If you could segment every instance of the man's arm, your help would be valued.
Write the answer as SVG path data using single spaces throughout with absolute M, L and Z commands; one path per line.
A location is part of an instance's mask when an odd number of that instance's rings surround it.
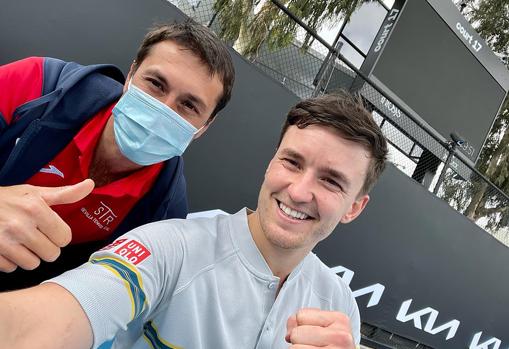
M 0 66 L 0 119 L 0 129 L 4 126 L 9 124 L 13 118 L 14 111 L 20 106 L 25 103 L 41 96 L 43 77 L 43 69 L 44 59 L 41 57 L 31 57 Z
M 27 349 L 35 347 L 39 349 L 91 349 L 93 339 L 92 330 L 86 314 L 74 296 L 61 286 L 53 283 L 48 283 L 24 290 L 0 294 L 0 349 Z

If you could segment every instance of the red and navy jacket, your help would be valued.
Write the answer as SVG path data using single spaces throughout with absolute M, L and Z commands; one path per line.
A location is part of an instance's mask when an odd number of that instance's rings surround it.
M 56 156 L 73 138 L 85 123 L 102 109 L 121 97 L 124 79 L 122 72 L 113 65 L 95 65 L 85 66 L 52 58 L 41 58 L 43 72 L 41 96 L 19 106 L 13 112 L 10 121 L 0 112 L 0 186 L 22 184 Z M 87 260 L 90 253 L 122 234 L 140 225 L 159 220 L 171 218 L 185 218 L 187 211 L 186 183 L 183 172 L 183 158 L 175 157 L 166 162 L 152 188 L 136 204 L 108 240 L 70 246 L 63 249 L 62 254 L 56 262 L 43 264 L 37 269 L 31 272 L 17 271 L 11 274 L 0 274 L 0 289 L 11 289 L 30 285 L 76 266 Z

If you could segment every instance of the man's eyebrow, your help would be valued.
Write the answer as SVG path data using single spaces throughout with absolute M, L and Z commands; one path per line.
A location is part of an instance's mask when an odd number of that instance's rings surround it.
M 186 93 L 185 95 L 184 93 L 184 98 L 189 100 L 195 104 L 199 111 L 203 111 L 206 109 L 206 105 L 205 104 L 198 96 L 188 93 Z
M 296 160 L 303 161 L 305 160 L 303 155 L 292 149 L 288 148 L 285 148 L 281 150 L 281 155 L 287 156 L 292 158 Z
M 332 168 L 328 167 L 324 167 L 319 169 L 320 173 L 328 176 L 335 180 L 342 186 L 345 191 L 350 188 L 351 182 L 346 175 L 342 172 Z M 292 149 L 288 148 L 281 149 L 281 155 L 287 156 L 300 162 L 306 161 L 305 160 L 304 156 L 298 152 Z
M 152 75 L 154 77 L 161 83 L 163 84 L 165 88 L 167 88 L 169 84 L 167 80 L 163 74 L 162 75 L 158 69 L 149 69 L 151 68 L 147 69 L 146 74 Z

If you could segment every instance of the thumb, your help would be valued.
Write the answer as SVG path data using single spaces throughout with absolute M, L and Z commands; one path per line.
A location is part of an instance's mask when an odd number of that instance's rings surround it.
M 297 318 L 295 314 L 291 316 L 290 316 L 287 321 L 287 332 L 285 338 L 286 342 L 291 343 L 291 338 L 290 338 L 292 330 L 296 327 L 298 326 Z
M 49 206 L 61 204 L 73 203 L 78 201 L 90 194 L 93 189 L 95 185 L 94 181 L 90 179 L 86 179 L 82 181 L 73 185 L 57 187 L 38 187 L 39 192 L 44 200 Z

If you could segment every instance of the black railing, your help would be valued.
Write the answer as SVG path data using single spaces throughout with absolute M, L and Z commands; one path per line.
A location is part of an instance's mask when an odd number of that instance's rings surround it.
M 451 207 L 463 214 L 504 243 L 509 246 L 509 196 L 492 183 L 487 177 L 476 169 L 468 158 L 458 150 L 459 145 L 451 139 L 446 139 L 428 125 L 414 112 L 389 96 L 383 88 L 361 71 L 341 53 L 341 45 L 337 44 L 340 38 L 356 50 L 360 51 L 351 40 L 341 34 L 343 26 L 331 45 L 277 0 L 269 0 L 301 28 L 290 46 L 272 51 L 262 45 L 257 55 L 248 57 L 255 64 L 267 74 L 273 77 L 302 98 L 308 97 L 341 87 L 359 93 L 380 117 L 379 123 L 392 147 L 391 160 L 410 177 L 424 185 L 438 197 L 448 202 Z M 198 5 L 187 9 L 182 8 L 189 16 L 213 29 L 218 26 L 217 16 L 212 9 L 213 0 L 203 1 Z M 302 49 L 305 36 L 310 36 L 315 40 L 310 48 Z M 236 42 L 234 47 L 242 47 L 242 42 Z

